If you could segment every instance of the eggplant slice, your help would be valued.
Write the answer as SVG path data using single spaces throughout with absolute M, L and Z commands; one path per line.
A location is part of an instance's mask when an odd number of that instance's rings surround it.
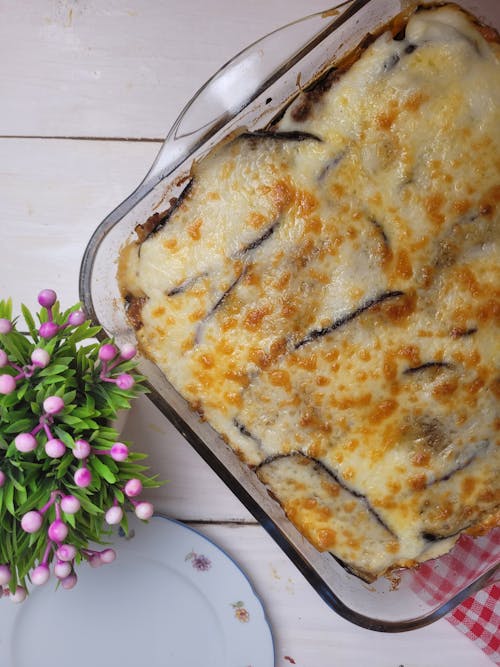
M 365 581 L 372 581 L 389 567 L 398 551 L 398 539 L 383 523 L 368 505 L 365 498 L 349 491 L 319 462 L 298 453 L 294 453 L 287 456 L 278 456 L 263 463 L 256 470 L 258 476 L 268 487 L 275 498 L 280 502 L 287 516 L 303 535 L 321 551 L 330 551 Z M 373 552 L 377 552 L 377 560 L 373 559 Z

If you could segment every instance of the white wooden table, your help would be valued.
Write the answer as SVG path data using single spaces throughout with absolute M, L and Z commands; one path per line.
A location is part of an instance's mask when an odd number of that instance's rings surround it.
M 179 110 L 205 79 L 234 53 L 269 30 L 298 17 L 325 8 L 320 0 L 74 0 L 0 0 L 0 295 L 34 307 L 39 289 L 53 287 L 67 307 L 78 299 L 78 268 L 86 243 L 97 224 L 141 181 Z M 124 434 L 150 455 L 149 464 L 168 483 L 153 495 L 157 508 L 170 516 L 187 521 L 221 545 L 242 565 L 263 601 L 274 633 L 277 666 L 322 667 L 333 665 L 340 667 L 488 667 L 493 663 L 444 619 L 425 629 L 397 635 L 384 635 L 354 627 L 332 612 L 249 513 L 149 401 L 140 398 L 133 409 Z

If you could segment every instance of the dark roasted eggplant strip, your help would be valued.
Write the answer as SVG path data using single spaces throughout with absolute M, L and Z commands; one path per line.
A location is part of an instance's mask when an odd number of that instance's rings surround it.
M 258 445 L 261 450 L 263 447 L 261 440 L 251 433 L 245 426 L 245 425 L 240 422 L 236 418 L 232 420 L 234 425 L 242 435 L 249 438 L 253 441 Z
M 442 482 L 449 480 L 452 476 L 468 467 L 481 455 L 490 447 L 490 443 L 487 439 L 478 443 L 475 447 L 473 452 L 464 458 L 458 458 L 456 466 L 452 470 L 441 476 L 431 481 L 427 486 L 433 486 Z
M 346 151 L 341 151 L 340 153 L 328 161 L 322 169 L 318 177 L 318 182 L 323 181 L 327 174 L 332 170 L 342 161 L 346 154 Z
M 430 542 L 434 542 L 439 541 L 443 537 L 429 532 L 422 532 L 422 537 L 425 541 Z
M 450 362 L 430 361 L 431 362 L 426 362 L 418 366 L 406 368 L 403 372 L 403 374 L 408 375 L 434 368 L 445 368 L 449 369 L 454 367 Z
M 383 226 L 379 221 L 372 217 L 370 217 L 370 222 L 380 235 L 382 238 L 385 246 L 389 248 L 389 239 L 387 234 Z
M 201 340 L 202 336 L 203 330 L 207 323 L 213 316 L 216 312 L 223 304 L 229 295 L 237 285 L 246 272 L 246 268 L 245 267 L 231 284 L 223 293 L 212 307 L 207 313 L 203 319 L 197 327 L 195 335 L 195 344 L 199 344 Z
M 458 338 L 467 337 L 472 335 L 477 332 L 477 328 L 475 327 L 471 327 L 473 328 L 465 329 L 453 328 L 450 333 L 450 335 L 454 338 Z
M 465 531 L 470 527 L 474 525 L 475 522 L 470 515 L 466 515 L 461 507 L 461 510 L 451 515 L 439 526 L 433 527 L 432 524 L 423 528 L 421 535 L 427 542 L 435 542 L 456 536 Z
M 275 131 L 256 131 L 254 132 L 246 132 L 240 135 L 239 138 L 248 139 L 268 139 L 284 141 L 294 141 L 299 142 L 307 140 L 311 140 L 319 142 L 322 142 L 322 139 L 316 135 L 307 132 L 295 131 L 273 132 Z
M 200 279 L 208 275 L 207 271 L 202 273 L 197 275 L 189 278 L 167 292 L 167 296 L 174 296 L 178 294 L 182 293 L 186 291 Z
M 347 324 L 371 308 L 389 299 L 395 298 L 404 295 L 404 292 L 398 290 L 383 293 L 380 295 L 369 300 L 352 312 L 347 314 L 336 320 L 329 326 L 311 331 L 307 336 L 297 343 L 295 345 L 295 350 L 311 342 L 320 337 L 322 337 Z
M 179 196 L 170 200 L 170 207 L 165 211 L 161 213 L 155 213 L 143 224 L 137 225 L 136 232 L 138 239 L 141 244 L 156 233 L 163 228 L 173 214 L 179 207 L 182 203 L 191 189 L 194 179 L 191 179 Z M 139 257 L 141 248 L 139 247 Z
M 264 231 L 262 235 L 248 244 L 238 251 L 237 256 L 241 257 L 260 246 L 268 239 L 272 236 L 278 227 L 281 221 L 279 219 L 275 221 Z
M 323 74 L 320 78 L 304 89 L 303 93 L 294 104 L 291 110 L 291 116 L 294 121 L 301 122 L 308 118 L 313 107 L 330 89 L 339 79 L 345 71 L 345 68 L 337 68 L 333 67 Z M 278 122 L 282 115 L 278 115 L 274 122 Z
M 441 534 L 425 531 L 422 533 L 422 537 L 425 541 L 430 542 L 436 542 L 447 539 L 453 537 L 457 535 L 465 529 L 466 529 L 473 524 L 469 524 L 462 527 L 449 534 Z
M 221 307 L 223 303 L 232 291 L 236 286 L 245 273 L 245 268 L 224 292 L 217 301 L 211 309 L 206 315 L 205 320 L 210 317 Z
M 335 561 L 345 570 L 350 574 L 356 577 L 369 584 L 373 582 L 374 580 L 373 576 L 358 568 L 357 568 L 352 564 L 346 562 L 332 552 L 329 553 Z
M 280 220 L 278 219 L 269 227 L 265 230 L 261 236 L 247 244 L 233 256 L 233 259 L 237 258 L 241 258 L 245 255 L 263 244 L 268 239 L 272 236 L 280 224 Z M 209 275 L 208 272 L 203 272 L 185 280 L 167 292 L 167 296 L 174 296 L 184 292 L 187 290 L 199 280 Z M 215 310 L 221 303 L 217 303 L 214 307 Z M 223 299 L 225 295 L 220 298 Z M 232 289 L 232 286 L 228 289 Z
M 367 510 L 380 525 L 389 533 L 394 535 L 393 531 L 389 528 L 373 507 L 371 505 L 366 496 L 349 487 L 337 474 L 322 461 L 316 458 L 307 455 L 297 450 L 286 454 L 279 454 L 274 456 L 270 456 L 257 466 L 256 471 L 267 464 L 280 459 L 292 457 L 294 456 L 301 457 L 310 461 L 316 465 L 329 475 L 340 487 L 354 497 L 363 502 Z
M 372 581 L 386 569 L 391 560 L 391 552 L 398 547 L 399 540 L 371 511 L 364 498 L 343 487 L 325 466 L 316 460 L 296 452 L 291 454 L 270 459 L 256 469 L 256 474 L 266 486 L 271 496 L 281 503 L 288 518 L 320 551 L 328 551 L 341 562 L 348 564 L 349 571 L 367 581 Z M 374 548 L 379 550 L 379 558 L 376 567 L 370 562 L 370 553 Z M 360 531 L 364 539 L 358 540 L 355 531 Z

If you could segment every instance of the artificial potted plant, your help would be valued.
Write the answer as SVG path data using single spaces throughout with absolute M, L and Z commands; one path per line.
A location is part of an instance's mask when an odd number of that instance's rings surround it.
M 127 509 L 133 510 L 140 519 L 147 520 L 153 515 L 152 503 L 138 499 L 143 488 L 157 486 L 156 478 L 146 475 L 147 468 L 141 464 L 144 455 L 130 450 L 128 444 L 121 442 L 113 423 L 119 411 L 129 408 L 132 399 L 144 389 L 143 378 L 136 373 L 135 348 L 129 344 L 120 349 L 110 340 L 94 341 L 101 329 L 92 325 L 77 305 L 61 313 L 55 292 L 46 288 L 37 297 L 42 310 L 34 317 L 24 305 L 21 310 L 28 330 L 21 332 L 12 316 L 12 301 L 0 301 L 0 596 L 7 596 L 14 602 L 24 601 L 30 585 L 46 584 L 52 573 L 64 589 L 71 589 L 77 582 L 77 566 L 84 560 L 94 567 L 114 560 L 116 553 L 104 544 L 112 526 L 119 524 L 127 530 Z

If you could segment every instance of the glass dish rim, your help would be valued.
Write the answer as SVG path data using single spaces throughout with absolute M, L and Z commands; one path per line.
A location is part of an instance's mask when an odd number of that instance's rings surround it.
M 403 632 L 428 625 L 443 617 L 468 597 L 490 583 L 500 566 L 499 561 L 435 609 L 420 616 L 399 621 L 382 620 L 359 613 L 344 603 L 309 564 L 263 507 L 254 499 L 243 484 L 212 451 L 205 442 L 155 387 L 152 380 L 148 377 L 147 384 L 150 392 L 147 396 L 173 424 L 266 530 L 332 610 L 350 622 L 364 628 L 387 633 Z M 204 134 L 200 141 L 192 146 L 183 159 L 166 173 L 159 163 L 159 157 L 182 120 L 184 114 L 196 100 L 212 79 L 243 54 L 256 46 L 264 39 L 301 21 L 324 13 L 318 13 L 290 23 L 258 40 L 232 58 L 190 99 L 169 133 L 150 171 L 136 189 L 103 220 L 92 235 L 85 250 L 80 267 L 79 288 L 80 298 L 86 312 L 93 321 L 100 324 L 94 305 L 91 282 L 95 258 L 101 244 L 127 214 L 147 196 L 161 182 L 169 178 L 179 165 L 183 165 L 211 138 L 226 126 L 219 124 L 213 127 L 213 131 Z M 331 9 L 345 9 L 348 18 L 368 5 L 372 5 L 379 0 L 348 0 L 339 2 Z M 428 0 L 424 0 L 413 4 L 441 4 Z M 141 362 L 138 369 L 147 375 Z

